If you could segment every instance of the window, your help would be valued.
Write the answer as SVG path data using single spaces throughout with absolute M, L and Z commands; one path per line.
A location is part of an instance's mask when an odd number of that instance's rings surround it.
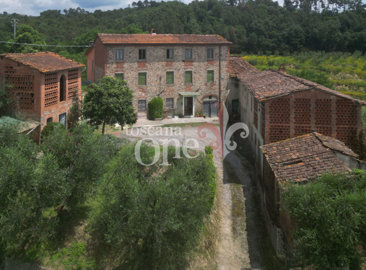
M 122 49 L 116 49 L 115 54 L 115 61 L 122 61 L 124 58 L 124 50 Z
M 187 60 L 191 60 L 192 58 L 192 49 L 185 49 L 185 59 Z
M 214 70 L 208 70 L 207 73 L 207 82 L 214 82 Z
M 213 59 L 214 57 L 214 49 L 212 48 L 207 48 L 207 59 Z
M 166 102 L 165 104 L 167 109 L 173 109 L 174 107 L 174 98 L 166 98 Z
M 193 79 L 193 76 L 192 71 L 185 71 L 185 83 L 187 84 L 192 83 Z
M 139 60 L 146 60 L 146 49 L 139 49 Z
M 146 111 L 146 100 L 138 100 L 138 111 L 141 112 Z
M 66 86 L 65 77 L 63 74 L 60 79 L 59 94 L 59 98 L 60 102 L 65 100 L 66 96 Z
M 115 73 L 115 78 L 116 78 L 123 81 L 124 79 L 124 73 Z
M 145 72 L 141 72 L 139 73 L 138 74 L 138 85 L 146 85 L 147 83 L 147 73 Z
M 174 49 L 167 49 L 166 54 L 167 59 L 174 59 Z
M 66 113 L 63 113 L 59 115 L 59 123 L 60 123 L 65 126 L 66 126 Z
M 174 73 L 173 71 L 170 71 L 166 72 L 166 84 L 174 84 Z
M 52 117 L 48 117 L 50 118 L 47 118 L 47 123 L 49 123 L 53 122 L 53 118 Z

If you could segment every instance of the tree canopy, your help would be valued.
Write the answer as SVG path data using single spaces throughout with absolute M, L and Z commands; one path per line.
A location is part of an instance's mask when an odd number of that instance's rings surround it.
M 295 225 L 295 229 L 293 233 L 295 261 L 305 266 L 313 264 L 319 269 L 335 269 L 348 266 L 352 269 L 359 269 L 360 257 L 363 256 L 359 249 L 359 245 L 366 246 L 366 177 L 365 172 L 355 172 L 351 175 L 325 175 L 314 182 L 303 185 L 291 184 L 287 185 L 283 194 L 286 206 Z
M 13 16 L 18 18 L 20 23 L 31 26 L 43 36 L 48 44 L 89 45 L 95 36 L 95 32 L 120 33 L 137 33 L 148 32 L 153 28 L 159 33 L 168 33 L 219 34 L 233 42 L 232 52 L 237 53 L 245 52 L 250 53 L 279 53 L 284 54 L 296 51 L 312 50 L 353 52 L 357 50 L 366 52 L 366 15 L 365 6 L 361 0 L 333 0 L 329 1 L 321 0 L 285 0 L 283 7 L 273 0 L 250 0 L 246 1 L 232 0 L 206 0 L 196 1 L 186 4 L 176 1 L 163 2 L 147 1 L 136 1 L 128 8 L 106 11 L 97 10 L 92 13 L 82 9 L 56 10 L 48 10 L 43 12 L 38 16 L 23 16 L 4 14 L 0 15 L 0 35 L 5 40 L 11 40 L 13 30 L 10 20 Z M 49 47 L 46 49 L 66 53 L 83 53 L 86 48 L 53 48 Z M 2 52 L 7 48 L 0 48 Z
M 102 134 L 104 134 L 105 126 L 107 124 L 113 124 L 117 123 L 121 125 L 122 129 L 125 124 L 132 124 L 136 122 L 136 117 L 132 103 L 132 91 L 127 86 L 126 82 L 112 77 L 104 77 L 95 84 L 94 83 L 89 86 L 88 91 L 85 97 L 83 105 L 83 116 L 90 121 L 90 125 L 97 126 L 102 125 Z

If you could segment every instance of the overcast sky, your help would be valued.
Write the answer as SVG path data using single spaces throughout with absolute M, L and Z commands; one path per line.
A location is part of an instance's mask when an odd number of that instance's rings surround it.
M 139 1 L 137 0 L 0 0 L 0 13 L 6 12 L 11 13 L 16 13 L 28 15 L 39 15 L 41 11 L 52 9 L 64 10 L 65 9 L 81 7 L 82 8 L 89 11 L 93 11 L 97 9 L 104 10 L 108 10 L 122 8 L 126 7 L 134 1 Z M 190 0 L 184 0 L 182 2 L 190 3 Z

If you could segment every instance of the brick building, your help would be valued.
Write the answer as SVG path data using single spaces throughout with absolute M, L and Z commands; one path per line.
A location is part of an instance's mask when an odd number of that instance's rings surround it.
M 261 171 L 263 159 L 259 146 L 290 138 L 315 131 L 328 136 L 336 138 L 349 145 L 362 129 L 361 106 L 366 103 L 310 81 L 293 76 L 284 72 L 271 70 L 265 71 L 259 71 L 240 58 L 231 57 L 230 62 L 230 80 L 229 85 L 230 93 L 227 100 L 228 106 L 233 114 L 233 109 L 238 110 L 239 120 L 247 124 L 250 130 L 250 140 Z
M 290 234 L 293 224 L 290 217 L 286 211 L 281 198 L 282 187 L 286 182 L 306 183 L 317 178 L 326 173 L 347 173 L 356 168 L 366 170 L 366 162 L 358 160 L 358 156 L 342 142 L 336 139 L 314 132 L 308 134 L 285 140 L 265 145 L 261 147 L 264 155 L 264 176 L 260 183 L 262 191 L 263 200 L 266 223 L 272 243 L 276 250 L 278 255 L 283 255 L 285 247 L 291 242 L 291 238 Z
M 36 53 L 21 54 L 16 53 L 0 55 L 0 77 L 5 79 L 12 102 L 11 110 L 13 114 L 20 114 L 24 117 L 41 123 L 41 127 L 45 126 L 48 122 L 59 122 L 66 124 L 67 113 L 75 99 L 80 100 L 81 96 L 81 69 L 83 65 L 53 53 L 49 52 L 40 52 Z
M 197 112 L 203 112 L 208 116 L 213 116 L 217 114 L 217 105 L 227 88 L 227 64 L 229 56 L 229 47 L 231 43 L 217 35 L 169 34 L 152 34 L 98 34 L 93 46 L 87 50 L 87 77 L 89 81 L 94 82 L 105 76 L 118 77 L 125 80 L 130 88 L 134 93 L 134 106 L 138 112 L 145 112 L 149 101 L 156 96 L 160 96 L 164 99 L 165 109 L 176 115 L 191 117 Z

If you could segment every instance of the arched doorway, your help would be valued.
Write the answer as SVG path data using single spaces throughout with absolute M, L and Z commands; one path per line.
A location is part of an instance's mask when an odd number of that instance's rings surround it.
M 217 116 L 218 106 L 218 102 L 216 97 L 214 96 L 208 96 L 203 99 L 203 114 L 207 117 L 215 117 Z
M 60 102 L 65 100 L 66 96 L 66 84 L 65 77 L 63 74 L 60 79 L 60 80 L 59 96 Z

